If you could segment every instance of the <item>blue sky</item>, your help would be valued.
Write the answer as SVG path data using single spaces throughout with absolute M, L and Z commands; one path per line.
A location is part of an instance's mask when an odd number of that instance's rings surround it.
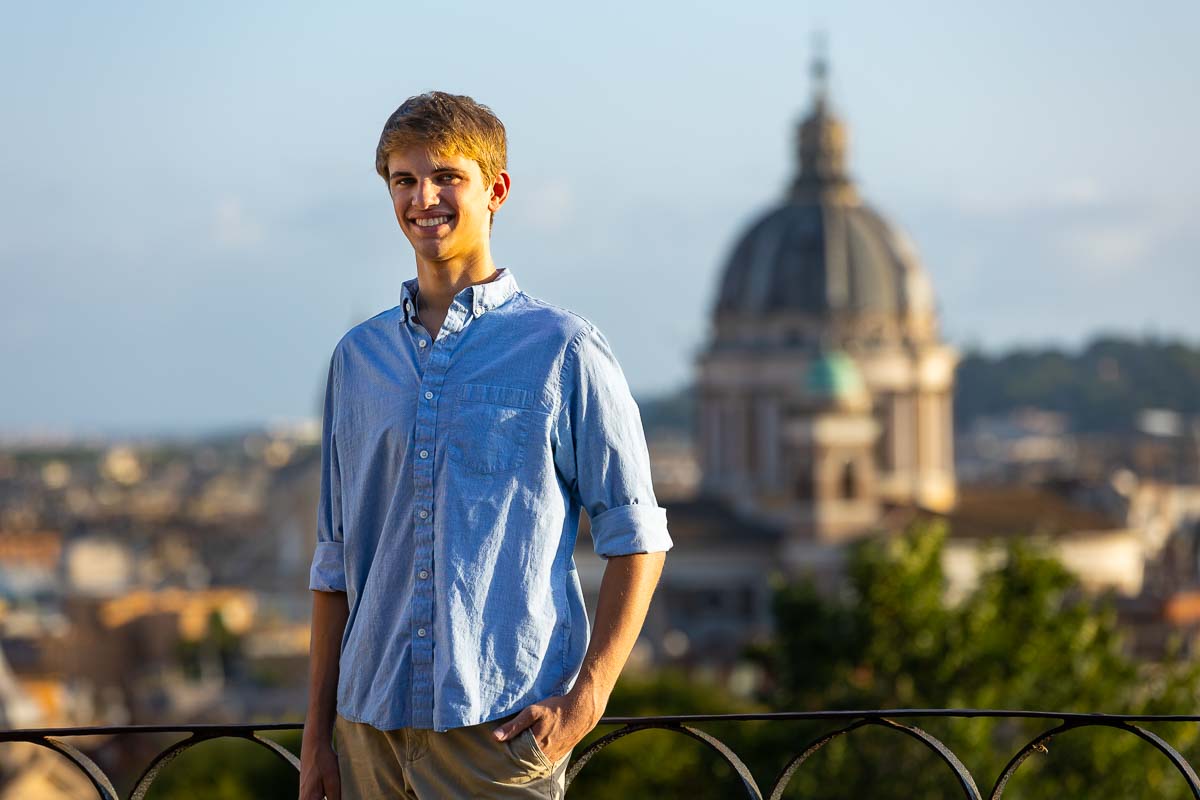
M 508 126 L 513 193 L 495 227 L 494 255 L 529 292 L 584 314 L 605 330 L 637 395 L 675 388 L 689 377 L 724 259 L 738 233 L 780 198 L 793 173 L 792 128 L 809 103 L 810 31 L 828 30 L 834 107 L 851 125 L 850 168 L 867 200 L 912 236 L 935 282 L 945 336 L 957 345 L 1076 344 L 1098 331 L 1199 336 L 1200 107 L 1199 4 L 1035 3 L 613 3 L 578 8 L 561 4 L 289 4 L 25 4 L 9 9 L 0 38 L 5 145 L 0 155 L 0 293 L 0 431 L 189 430 L 317 415 L 329 352 L 347 327 L 397 303 L 399 283 L 416 272 L 372 160 L 382 121 L 407 96 L 433 87 L 470 94 L 494 108 Z

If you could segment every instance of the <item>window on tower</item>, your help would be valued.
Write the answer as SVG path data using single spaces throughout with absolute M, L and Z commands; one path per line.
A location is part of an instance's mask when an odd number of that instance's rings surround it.
M 858 494 L 858 483 L 855 465 L 853 461 L 847 461 L 843 466 L 840 481 L 840 496 L 844 499 L 855 499 Z

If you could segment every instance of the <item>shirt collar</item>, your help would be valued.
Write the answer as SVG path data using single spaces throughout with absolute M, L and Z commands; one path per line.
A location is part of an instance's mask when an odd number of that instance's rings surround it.
M 470 285 L 462 290 L 454 297 L 468 307 L 476 318 L 491 310 L 503 305 L 519 288 L 515 277 L 510 269 L 501 267 L 499 276 L 488 282 Z M 416 312 L 416 300 L 419 286 L 417 276 L 402 282 L 402 306 L 405 323 L 409 323 Z

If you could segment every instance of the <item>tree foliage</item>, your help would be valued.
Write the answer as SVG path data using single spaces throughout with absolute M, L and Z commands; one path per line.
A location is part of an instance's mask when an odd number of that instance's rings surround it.
M 788 709 L 987 708 L 1142 714 L 1194 712 L 1198 672 L 1193 664 L 1140 665 L 1125 654 L 1112 603 L 1087 598 L 1064 567 L 1019 539 L 1008 543 L 1001 565 L 983 575 L 975 591 L 955 606 L 944 601 L 943 527 L 927 523 L 901 536 L 864 542 L 851 554 L 847 592 L 841 598 L 824 598 L 803 582 L 779 590 L 774 601 L 779 635 L 762 656 L 777 678 L 772 705 Z M 1191 796 L 1171 764 L 1148 744 L 1125 732 L 1084 728 L 1055 738 L 1049 752 L 1025 762 L 1004 796 L 1030 799 L 1074 797 L 1170 798 Z M 797 773 L 792 797 L 960 797 L 948 769 L 919 744 L 892 731 L 854 732 Z M 958 753 L 986 793 L 1010 757 L 1038 733 L 1055 726 L 1055 721 L 969 719 L 915 721 Z M 1160 732 L 1179 749 L 1193 748 L 1197 740 L 1194 724 L 1160 727 Z M 821 787 L 838 786 L 836 795 Z
M 189 749 L 167 765 L 155 780 L 146 796 L 148 800 L 294 800 L 298 794 L 298 776 L 293 768 L 264 747 L 237 738 L 224 738 L 202 743 Z M 295 731 L 265 733 L 264 738 L 274 739 L 298 755 L 300 747 L 300 733 Z
M 1015 350 L 993 356 L 977 352 L 969 353 L 956 370 L 955 423 L 965 427 L 978 416 L 1003 414 L 1025 405 L 1065 413 L 1071 420 L 1073 428 L 1082 432 L 1122 433 L 1132 429 L 1137 411 L 1146 408 L 1165 408 L 1189 414 L 1200 413 L 1200 348 L 1182 341 L 1152 338 L 1138 339 L 1111 336 L 1097 338 L 1075 354 L 1052 348 Z

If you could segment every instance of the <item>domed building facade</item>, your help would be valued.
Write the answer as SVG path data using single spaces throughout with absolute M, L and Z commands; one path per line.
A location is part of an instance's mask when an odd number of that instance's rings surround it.
M 697 446 L 703 496 L 723 502 L 739 514 L 783 532 L 794 562 L 812 545 L 836 543 L 877 530 L 889 505 L 949 511 L 956 499 L 952 438 L 952 395 L 957 353 L 939 338 L 933 289 L 908 236 L 862 200 L 846 169 L 848 130 L 830 109 L 824 61 L 815 62 L 813 107 L 797 129 L 797 174 L 784 201 L 752 222 L 734 245 L 724 269 L 713 310 L 711 338 L 697 363 Z

